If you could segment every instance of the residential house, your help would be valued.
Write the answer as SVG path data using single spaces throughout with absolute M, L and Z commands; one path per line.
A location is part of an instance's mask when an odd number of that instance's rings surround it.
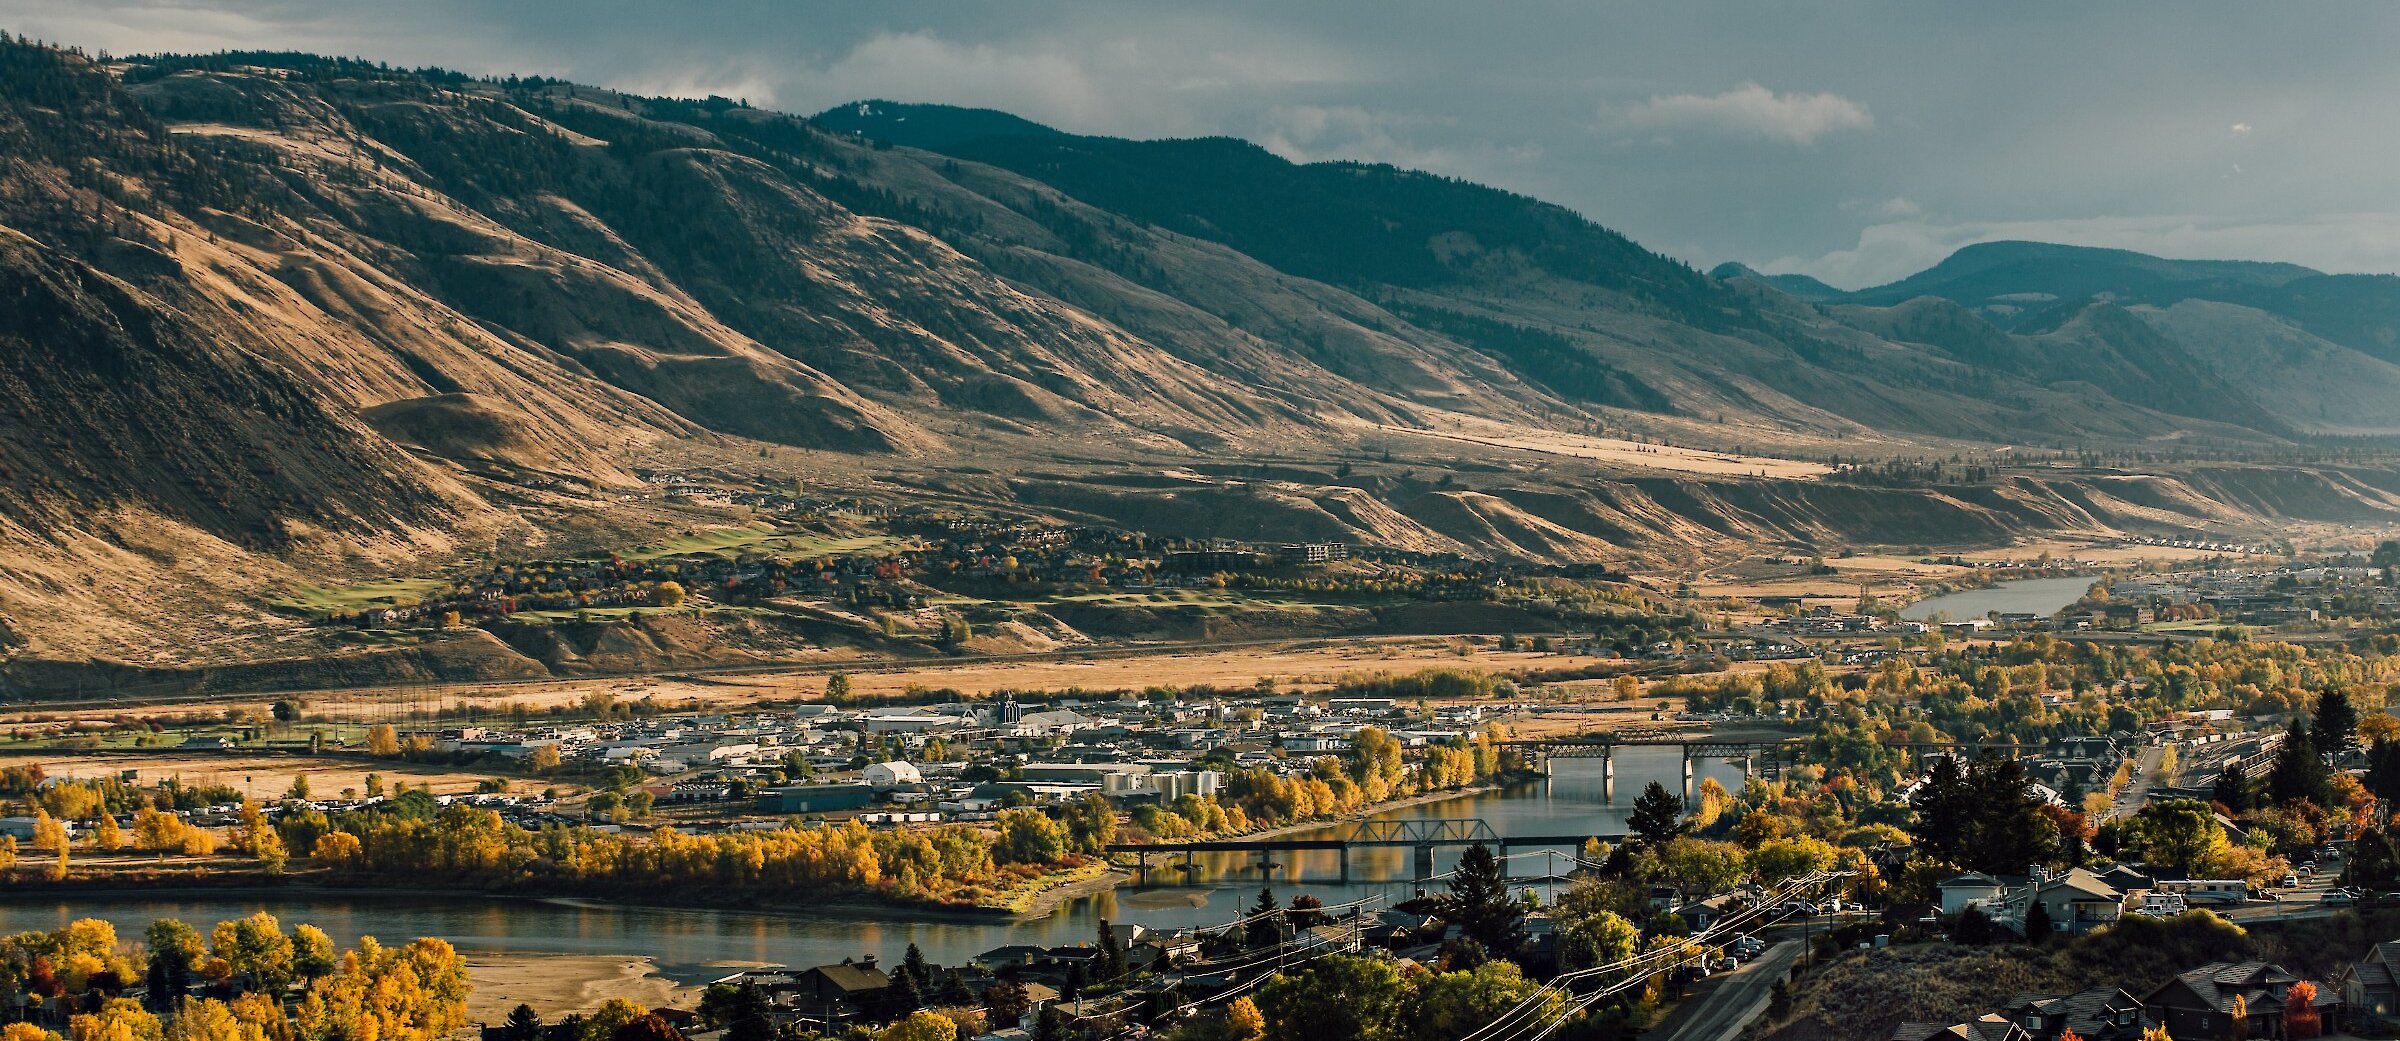
M 2178 1041 L 2235 1041 L 2242 1038 L 2282 1038 L 2286 1012 L 2285 1002 L 2300 977 L 2265 961 L 2212 963 L 2184 972 L 2155 990 L 2143 1000 L 2151 1015 Z M 2339 991 L 2321 985 L 2313 1003 L 2329 1032 L 2340 1001 Z M 2238 1001 L 2246 1013 L 2239 1027 L 2233 1014 Z
M 2007 887 L 2001 880 L 1979 872 L 1967 872 L 1938 882 L 1940 912 L 1945 916 L 1954 916 L 1970 906 L 1998 904 L 2004 901 L 2007 895 Z
M 1919 1022 L 1904 1022 L 1891 1034 L 1891 1041 L 2031 1041 L 2023 1027 L 1994 1012 L 1968 1022 L 1945 1026 L 1939 1023 Z
M 2019 995 L 2000 1007 L 2000 1013 L 2023 1028 L 2033 1041 L 2058 1041 L 2069 1030 L 2085 1041 L 2140 1041 L 2144 1028 L 2154 1025 L 2139 998 L 2116 987 L 2096 987 L 2066 996 Z
M 2040 903 L 2049 917 L 2054 932 L 2080 934 L 2117 922 L 2126 896 L 2090 871 L 2077 867 L 2058 877 L 2035 883 L 2010 898 L 2010 914 L 2021 923 L 2035 901 Z
M 792 989 L 794 1004 L 803 1008 L 821 1010 L 844 1010 L 854 1013 L 868 1013 L 882 1006 L 892 987 L 890 978 L 869 959 L 861 963 L 845 963 L 813 967 L 795 975 Z
M 2339 981 L 2343 1000 L 2349 1006 L 2361 1012 L 2384 1018 L 2400 1017 L 2400 941 L 2387 941 L 2375 945 L 2366 956 L 2346 969 Z

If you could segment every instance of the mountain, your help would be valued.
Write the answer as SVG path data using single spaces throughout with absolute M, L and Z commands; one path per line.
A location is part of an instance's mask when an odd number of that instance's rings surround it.
M 1129 527 L 1173 537 L 1330 538 L 1447 553 L 1688 566 L 1764 544 L 1989 543 L 2031 531 L 2218 528 L 2281 509 L 2240 464 L 2186 476 L 2128 475 L 2099 490 L 2073 474 L 1931 489 L 1764 477 L 1745 455 L 1903 459 L 2048 447 L 2265 453 L 2291 450 L 2296 429 L 2372 427 L 2257 398 L 2262 387 L 2209 367 L 2243 357 L 2238 341 L 2191 350 L 2181 317 L 2105 300 L 1999 325 L 1970 306 L 1812 299 L 1820 284 L 1698 273 L 1566 208 L 1484 186 L 1378 164 L 1292 162 L 1233 139 L 1137 141 L 1069 135 L 1000 113 L 863 101 L 806 119 L 726 101 L 647 98 L 535 77 L 492 79 L 287 53 L 111 59 L 0 39 L 0 650 L 151 666 L 328 650 L 264 605 L 292 585 L 439 573 L 469 555 L 595 552 L 720 522 L 647 478 L 698 470 L 869 505 L 906 502 Z M 2375 479 L 2317 475 L 2321 494 L 2284 497 L 2313 517 L 2381 517 Z M 466 633 L 471 674 L 542 666 Z M 2358 297 L 2309 292 L 2353 336 L 2375 336 Z M 341 675 L 422 678 L 449 666 L 385 656 Z M 2324 280 L 2229 282 L 2265 294 Z M 1655 442 L 1703 449 L 1671 460 Z
M 1896 304 L 1920 296 L 1937 296 L 2000 315 L 2018 315 L 2039 311 L 2052 302 L 2105 297 L 2143 299 L 2167 286 L 2272 287 L 2322 274 L 2297 265 L 2259 262 L 2170 260 L 2124 250 L 2017 241 L 1997 241 L 1964 246 L 1933 267 L 1893 283 L 1844 295 L 1847 302 L 1866 304 Z
M 826 110 L 810 119 L 816 127 L 830 132 L 868 138 L 878 143 L 939 151 L 981 138 L 1009 136 L 1041 137 L 1066 135 L 1052 128 L 1002 111 L 941 105 L 900 103 L 884 100 L 864 100 Z
M 2391 410 L 2374 390 L 2400 357 L 2400 278 L 2377 275 L 2329 275 L 2292 264 L 2167 259 L 2129 251 L 2025 242 L 1995 242 L 1965 246 L 1933 267 L 1882 287 L 1810 298 L 1871 327 L 1898 335 L 1897 326 L 1924 319 L 1926 301 L 1940 300 L 1963 310 L 1943 318 L 1945 325 L 1976 319 L 1998 330 L 2033 335 L 2027 347 L 2097 304 L 2131 308 L 2170 344 L 2141 343 L 2131 348 L 2145 359 L 2118 363 L 2092 356 L 2114 379 L 2096 380 L 2121 399 L 2187 415 L 2230 417 L 2259 428 L 2354 433 L 2391 432 Z M 2037 380 L 2057 380 L 2088 359 L 2077 352 L 2036 359 L 2014 345 L 1984 341 L 1961 357 L 1982 358 Z M 2148 340 L 2124 322 L 2115 322 L 2119 339 Z M 1878 308 L 1895 308 L 1915 316 L 1869 317 Z
M 1711 269 L 1709 277 L 1721 281 L 1731 281 L 1735 279 L 1748 279 L 1770 286 L 1792 297 L 1809 302 L 1821 302 L 1834 300 L 1848 296 L 1845 292 L 1810 276 L 1794 273 L 1767 275 L 1738 262 L 1728 262 Z

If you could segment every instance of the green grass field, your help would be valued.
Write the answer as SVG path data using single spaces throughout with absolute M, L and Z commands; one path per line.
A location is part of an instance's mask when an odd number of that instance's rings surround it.
M 841 537 L 802 532 L 784 533 L 767 524 L 711 529 L 624 551 L 621 555 L 627 559 L 650 560 L 674 556 L 705 554 L 732 557 L 751 552 L 768 552 L 798 557 L 886 551 L 906 548 L 906 541 L 886 535 L 872 535 Z
M 418 602 L 449 585 L 448 581 L 436 578 L 423 579 L 398 579 L 341 587 L 326 587 L 299 585 L 288 588 L 283 596 L 269 601 L 270 608 L 299 613 L 318 618 L 342 612 L 353 612 L 374 607 L 393 606 Z

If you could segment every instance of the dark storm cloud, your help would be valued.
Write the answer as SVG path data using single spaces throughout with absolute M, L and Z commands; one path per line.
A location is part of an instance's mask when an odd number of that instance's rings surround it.
M 539 72 L 646 93 L 723 94 L 803 113 L 864 96 L 997 107 L 1075 131 L 1143 136 L 1235 133 L 1296 159 L 1361 158 L 1428 168 L 1563 202 L 1654 247 L 1702 265 L 1731 258 L 1856 286 L 1895 278 L 1971 241 L 2020 236 L 2182 255 L 2290 260 L 2335 270 L 2400 270 L 2400 209 L 2384 190 L 2400 149 L 2389 113 L 2400 109 L 2400 63 L 2385 61 L 2400 9 L 2379 5 L 1505 4 L 1450 3 L 1141 5 L 1056 3 L 640 3 L 0 0 L 0 27 L 114 52 L 286 47 L 488 72 Z

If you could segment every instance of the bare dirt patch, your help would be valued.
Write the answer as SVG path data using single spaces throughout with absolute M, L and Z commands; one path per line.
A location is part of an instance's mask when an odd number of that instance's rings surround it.
M 38 764 L 49 777 L 107 778 L 132 770 L 145 785 L 176 777 L 185 785 L 225 784 L 258 801 L 279 798 L 289 790 L 296 775 L 306 774 L 312 795 L 329 798 L 348 788 L 364 792 L 366 774 L 379 774 L 387 788 L 403 782 L 413 787 L 429 785 L 435 795 L 466 794 L 495 775 L 396 761 L 364 761 L 347 758 L 265 753 L 231 755 L 137 750 L 121 752 L 0 752 L 0 768 Z M 543 785 L 520 779 L 511 786 L 537 792 Z

